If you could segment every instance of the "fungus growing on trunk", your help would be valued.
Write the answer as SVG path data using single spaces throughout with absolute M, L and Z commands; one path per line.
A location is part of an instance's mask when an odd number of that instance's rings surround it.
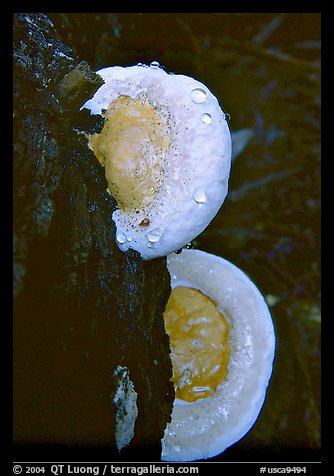
M 109 190 L 117 201 L 118 209 L 112 214 L 118 230 L 116 237 L 119 248 L 123 251 L 131 248 L 139 252 L 144 260 L 166 255 L 183 247 L 201 233 L 208 225 L 221 207 L 227 193 L 231 159 L 231 138 L 225 115 L 216 98 L 205 85 L 190 77 L 178 74 L 168 74 L 154 61 L 150 66 L 140 65 L 128 67 L 109 67 L 98 71 L 104 82 L 92 98 L 82 106 L 95 114 L 102 114 L 105 119 L 103 130 L 90 136 L 89 144 L 100 163 L 104 166 Z

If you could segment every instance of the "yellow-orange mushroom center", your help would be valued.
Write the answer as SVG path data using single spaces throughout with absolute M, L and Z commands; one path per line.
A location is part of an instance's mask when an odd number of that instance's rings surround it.
M 163 163 L 166 159 L 170 144 L 170 130 L 168 122 L 168 116 L 154 107 L 148 100 L 141 98 L 132 98 L 128 96 L 121 96 L 111 102 L 104 115 L 105 119 L 104 125 L 100 133 L 93 134 L 90 139 L 90 146 L 99 161 L 104 167 L 109 190 L 116 200 L 119 207 L 125 211 L 143 210 L 150 206 L 155 198 L 163 179 L 164 173 Z
M 225 317 L 219 312 L 215 303 L 208 297 L 196 289 L 184 286 L 173 288 L 164 313 L 165 327 L 170 339 L 171 355 L 173 370 L 173 380 L 177 398 L 190 402 L 207 397 L 214 393 L 217 387 L 223 380 L 226 375 L 229 356 L 228 334 L 229 330 Z

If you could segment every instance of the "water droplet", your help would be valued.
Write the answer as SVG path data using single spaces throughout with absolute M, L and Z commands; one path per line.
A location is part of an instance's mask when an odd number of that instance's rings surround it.
M 206 202 L 207 199 L 205 191 L 202 189 L 195 189 L 192 196 L 194 200 L 198 203 L 202 203 Z
M 155 60 L 151 62 L 150 65 L 151 68 L 158 68 L 160 67 L 160 63 L 157 61 Z
M 164 228 L 160 227 L 157 227 L 149 232 L 147 236 L 149 242 L 154 243 L 160 240 L 161 237 L 164 231 Z
M 131 242 L 133 238 L 132 237 L 131 235 L 128 235 L 126 238 L 128 242 Z
M 210 114 L 208 113 L 204 113 L 203 115 L 202 113 L 201 119 L 204 124 L 211 124 L 212 122 L 212 118 Z
M 224 114 L 225 118 L 226 121 L 230 121 L 231 117 L 231 115 L 230 114 L 225 112 Z
M 203 89 L 199 88 L 196 88 L 191 91 L 191 98 L 194 103 L 201 103 L 205 101 L 207 97 L 207 93 Z
M 116 238 L 117 242 L 121 244 L 125 243 L 126 239 L 127 240 L 126 236 L 122 233 L 118 233 Z
M 192 341 L 192 345 L 195 347 L 201 347 L 201 341 L 197 339 L 195 339 Z

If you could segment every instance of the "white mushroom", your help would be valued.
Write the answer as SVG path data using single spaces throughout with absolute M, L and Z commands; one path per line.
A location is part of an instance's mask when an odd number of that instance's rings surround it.
M 257 288 L 244 272 L 231 263 L 220 257 L 198 250 L 183 250 L 181 254 L 171 254 L 167 259 L 167 264 L 171 277 L 172 288 L 187 287 L 198 290 L 213 301 L 228 324 L 228 356 L 227 373 L 209 396 L 191 402 L 175 398 L 171 421 L 167 426 L 162 443 L 162 459 L 166 461 L 189 461 L 214 457 L 239 440 L 250 430 L 257 418 L 265 399 L 266 391 L 271 375 L 275 349 L 275 337 L 273 324 L 266 302 Z M 193 324 L 197 315 L 190 314 Z M 201 310 L 201 316 L 205 316 L 205 311 Z M 191 375 L 184 375 L 191 380 Z M 167 332 L 170 327 L 166 324 Z M 174 365 L 172 348 L 172 361 Z
M 105 81 L 92 98 L 83 105 L 94 114 L 103 114 L 106 119 L 101 133 L 90 137 L 90 146 L 105 170 L 109 190 L 116 200 L 118 207 L 112 216 L 117 229 L 116 239 L 119 248 L 124 251 L 130 248 L 138 251 L 144 260 L 166 255 L 183 247 L 203 231 L 218 212 L 227 193 L 231 159 L 231 138 L 225 115 L 216 98 L 205 85 L 190 77 L 178 74 L 168 74 L 154 62 L 150 66 L 140 65 L 128 67 L 110 67 L 97 71 Z

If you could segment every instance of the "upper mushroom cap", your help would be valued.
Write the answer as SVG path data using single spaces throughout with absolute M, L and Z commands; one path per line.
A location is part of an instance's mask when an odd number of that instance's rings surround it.
M 227 193 L 231 161 L 231 138 L 225 115 L 216 98 L 205 85 L 187 75 L 169 74 L 152 62 L 151 66 L 140 65 L 127 67 L 112 66 L 98 71 L 104 82 L 92 98 L 83 105 L 94 114 L 105 115 L 105 128 L 89 142 L 92 149 L 105 168 L 110 191 L 117 201 L 118 207 L 112 216 L 117 229 L 116 239 L 119 248 L 124 251 L 130 248 L 138 251 L 144 259 L 151 259 L 166 255 L 183 247 L 195 238 L 205 229 L 221 207 Z

